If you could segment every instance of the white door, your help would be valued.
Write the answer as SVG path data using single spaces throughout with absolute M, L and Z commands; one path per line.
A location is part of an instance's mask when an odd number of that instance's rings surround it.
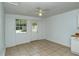
M 32 41 L 35 40 L 39 39 L 38 38 L 38 22 L 36 21 L 32 21 L 31 24 L 31 35 Z

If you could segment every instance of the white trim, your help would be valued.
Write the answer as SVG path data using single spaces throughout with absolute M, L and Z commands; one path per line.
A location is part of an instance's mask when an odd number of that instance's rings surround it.
M 70 48 L 71 47 L 65 44 L 60 43 L 50 39 L 51 40 L 47 39 L 46 40 L 57 43 L 58 44 L 65 46 Z
M 10 43 L 11 44 L 7 44 L 6 48 L 11 47 L 22 44 L 32 42 L 30 41 L 25 41 L 23 42 L 16 42 L 12 44 Z

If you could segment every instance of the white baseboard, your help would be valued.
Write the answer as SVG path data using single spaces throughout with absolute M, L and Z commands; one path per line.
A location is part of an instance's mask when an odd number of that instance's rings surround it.
M 22 44 L 32 42 L 30 41 L 24 41 L 22 42 L 17 42 L 13 44 L 7 44 L 6 48 L 11 47 Z M 46 40 L 57 43 L 58 44 L 68 47 L 70 47 L 70 46 L 57 42 L 53 40 L 50 40 L 46 39 Z M 36 39 L 39 40 L 44 40 L 42 39 Z M 33 39 L 32 41 L 34 41 Z
M 34 41 L 36 40 L 32 40 L 30 41 L 23 41 L 12 43 L 6 44 L 6 48 L 11 47 L 22 44 L 28 43 L 32 41 Z M 35 39 L 38 40 L 44 40 L 42 39 Z
M 22 42 L 16 42 L 12 44 L 7 44 L 6 48 L 11 47 L 22 44 L 31 42 L 29 41 L 26 41 Z
M 54 42 L 61 45 L 65 46 L 70 48 L 71 47 L 67 45 L 62 43 L 58 42 L 55 41 L 50 39 L 51 40 L 47 39 L 49 41 Z
M 10 44 L 6 44 L 6 48 L 16 46 L 16 44 L 11 43 L 13 44 L 8 43 Z

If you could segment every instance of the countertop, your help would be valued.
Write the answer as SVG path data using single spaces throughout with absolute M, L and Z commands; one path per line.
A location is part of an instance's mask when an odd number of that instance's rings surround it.
M 79 37 L 79 35 L 70 35 L 73 37 Z

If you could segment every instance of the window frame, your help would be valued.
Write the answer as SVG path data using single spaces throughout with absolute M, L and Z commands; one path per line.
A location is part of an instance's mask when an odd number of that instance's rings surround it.
M 16 33 L 26 33 L 27 31 L 27 20 L 25 19 L 17 19 L 16 20 Z M 18 22 L 20 23 L 17 23 L 17 20 L 18 20 L 20 20 Z M 25 24 L 22 24 L 22 20 L 24 23 Z M 24 29 L 25 28 L 23 31 L 23 25 L 24 27 L 25 25 Z M 17 30 L 18 27 L 20 29 Z M 18 25 L 17 26 L 17 24 L 18 24 Z

